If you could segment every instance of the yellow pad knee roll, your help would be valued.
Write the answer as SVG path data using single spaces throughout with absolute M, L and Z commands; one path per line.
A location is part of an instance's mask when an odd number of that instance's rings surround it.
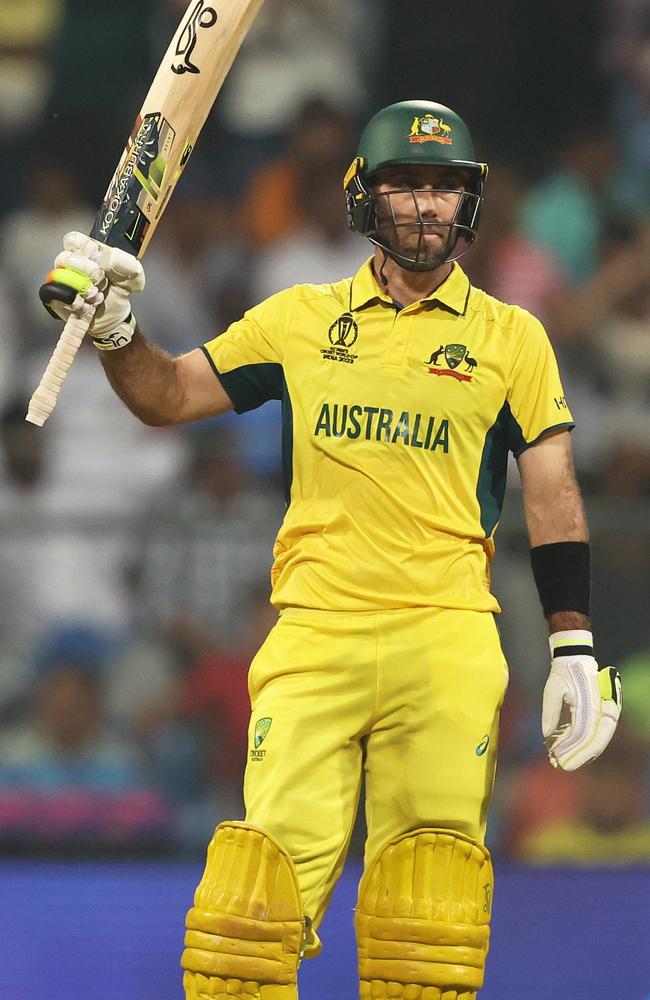
M 477 990 L 483 985 L 485 964 L 489 943 L 489 925 L 493 888 L 493 873 L 489 851 L 469 837 L 451 830 L 423 829 L 400 836 L 386 846 L 368 868 L 361 880 L 355 922 L 359 956 L 360 997 L 364 1000 L 394 998 L 405 1000 L 474 1000 Z
M 286 851 L 264 831 L 244 823 L 231 822 L 218 827 L 209 846 L 206 867 L 195 894 L 194 905 L 187 914 L 185 944 L 181 962 L 185 971 L 184 984 L 187 1000 L 229 1000 L 232 996 L 245 1000 L 297 1000 L 297 971 L 304 948 L 308 922 L 303 914 L 295 869 Z

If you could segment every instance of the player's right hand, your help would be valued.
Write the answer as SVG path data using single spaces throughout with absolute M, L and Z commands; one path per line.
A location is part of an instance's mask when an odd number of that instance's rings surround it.
M 96 346 L 103 350 L 112 350 L 125 346 L 132 338 L 135 328 L 135 320 L 131 311 L 130 294 L 142 291 L 145 285 L 145 277 L 141 263 L 135 256 L 117 248 L 110 247 L 78 232 L 70 232 L 63 237 L 63 250 L 55 259 L 54 268 L 47 277 L 39 292 L 41 299 L 51 316 L 66 321 L 73 314 L 90 321 L 89 332 Z

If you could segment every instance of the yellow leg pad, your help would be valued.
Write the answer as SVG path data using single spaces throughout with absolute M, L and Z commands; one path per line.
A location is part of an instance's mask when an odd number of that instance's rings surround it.
M 297 973 L 306 937 L 307 921 L 303 914 L 295 869 L 286 851 L 267 833 L 246 823 L 220 824 L 209 846 L 206 867 L 186 919 L 185 949 L 180 963 L 185 970 L 184 985 L 187 1000 L 228 1000 L 232 997 L 249 1000 L 297 1000 Z
M 493 874 L 489 851 L 469 837 L 451 830 L 423 829 L 402 835 L 387 845 L 367 869 L 361 881 L 355 921 L 359 956 L 360 997 L 364 1000 L 475 1000 L 477 990 L 483 985 L 485 964 L 489 943 L 489 925 L 493 888 Z

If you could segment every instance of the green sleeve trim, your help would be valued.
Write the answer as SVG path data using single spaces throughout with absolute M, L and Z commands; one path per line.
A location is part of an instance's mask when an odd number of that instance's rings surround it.
M 574 429 L 576 422 L 570 421 L 550 426 L 546 428 L 531 441 L 529 442 L 524 441 L 523 446 L 517 450 L 513 450 L 514 457 L 516 458 L 526 450 L 535 445 L 544 437 L 553 431 L 565 429 L 570 431 Z
M 265 362 L 240 366 L 226 373 L 219 371 L 205 344 L 202 349 L 222 386 L 232 402 L 236 413 L 240 414 L 256 408 L 272 399 L 283 400 L 283 367 L 277 362 Z
M 520 425 L 512 415 L 508 401 L 505 401 L 491 428 L 487 431 L 479 469 L 476 494 L 480 510 L 481 525 L 486 537 L 490 537 L 494 531 L 501 516 L 506 488 L 508 453 L 526 446 Z
M 285 500 L 288 508 L 291 501 L 291 491 L 293 479 L 294 435 L 293 409 L 283 370 L 281 365 L 271 363 L 245 366 L 225 375 L 218 370 L 205 344 L 202 349 L 208 360 L 212 369 L 230 398 L 237 413 L 242 413 L 254 408 L 271 399 L 280 399 L 282 410 L 282 465 Z M 248 404 L 252 398 L 248 390 L 251 378 L 256 376 L 259 384 L 273 385 L 275 391 L 277 378 L 278 395 L 269 395 L 252 406 Z M 270 369 L 275 369 L 280 371 L 251 373 L 249 369 Z M 236 376 L 232 380 L 229 376 Z
M 575 426 L 573 422 L 560 423 L 546 428 L 530 442 L 526 441 L 521 427 L 512 413 L 507 400 L 499 412 L 493 425 L 487 432 L 479 469 L 476 494 L 480 509 L 481 525 L 487 538 L 492 535 L 501 517 L 506 488 L 508 457 L 510 451 L 516 457 L 538 442 L 546 435 L 554 430 L 571 429 Z

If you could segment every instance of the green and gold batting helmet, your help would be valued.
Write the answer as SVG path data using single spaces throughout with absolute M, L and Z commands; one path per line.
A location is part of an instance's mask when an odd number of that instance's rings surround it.
M 454 111 L 440 104 L 427 101 L 410 101 L 394 104 L 378 112 L 367 125 L 361 137 L 357 154 L 345 178 L 344 183 L 350 228 L 364 235 L 402 266 L 412 270 L 429 270 L 443 262 L 458 259 L 476 239 L 485 180 L 488 172 L 487 165 L 476 160 L 472 139 L 464 122 Z M 402 165 L 449 167 L 449 174 L 458 172 L 460 198 L 453 218 L 449 225 L 449 236 L 442 259 L 426 260 L 423 253 L 424 237 L 427 226 L 441 224 L 423 220 L 414 189 L 395 189 L 413 191 L 421 235 L 416 255 L 406 256 L 397 250 L 390 236 L 401 226 L 409 225 L 413 229 L 413 222 L 400 222 L 391 208 L 392 218 L 388 226 L 377 226 L 377 198 L 372 186 L 377 174 L 385 168 Z M 437 190 L 450 190 L 446 187 Z

